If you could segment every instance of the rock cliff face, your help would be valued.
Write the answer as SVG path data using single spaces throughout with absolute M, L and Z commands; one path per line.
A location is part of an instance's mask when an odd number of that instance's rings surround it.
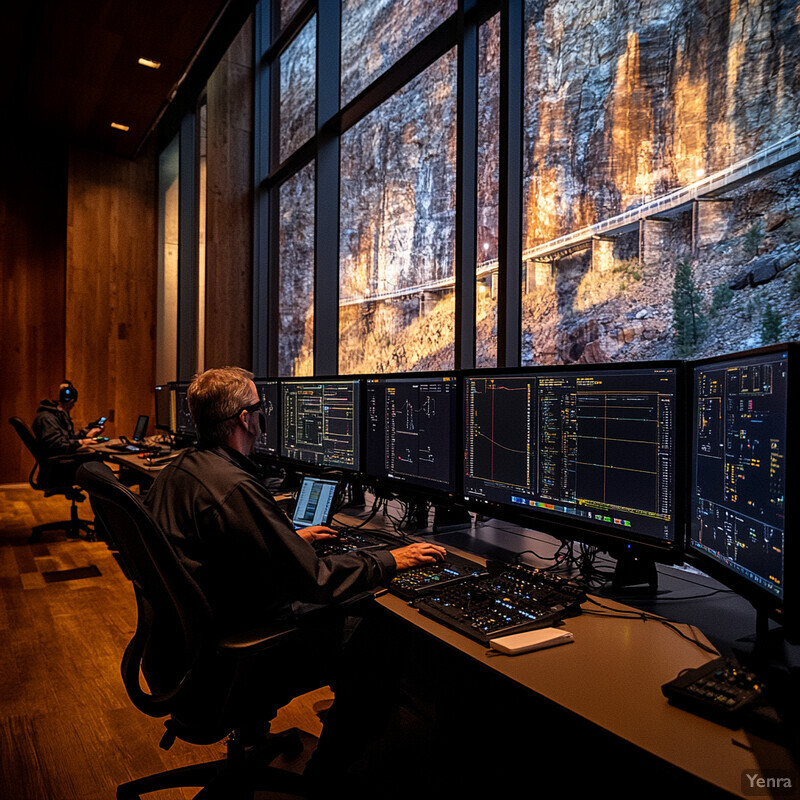
M 795 0 L 526 0 L 523 186 L 523 247 L 529 247 L 605 219 L 728 166 L 800 130 L 800 7 Z M 619 237 L 602 252 L 573 254 L 550 265 L 526 264 L 526 290 L 523 299 L 523 363 L 587 362 L 673 356 L 672 286 L 677 259 L 689 259 L 709 322 L 705 339 L 697 344 L 696 355 L 761 343 L 761 320 L 768 305 L 780 313 L 782 338 L 800 337 L 798 313 L 799 278 L 793 284 L 800 220 L 800 178 L 792 165 L 726 192 L 729 203 L 716 235 L 696 241 L 686 215 L 665 221 L 659 245 L 651 244 L 642 259 L 636 237 Z M 456 61 L 451 52 L 343 136 L 341 166 L 340 298 L 374 296 L 398 287 L 422 286 L 454 274 L 455 227 Z M 421 292 L 414 297 L 340 309 L 340 370 L 348 372 L 446 368 L 453 364 L 453 295 Z M 494 250 L 498 201 L 496 181 L 481 178 L 477 203 L 481 236 Z M 495 325 L 492 303 L 478 298 L 478 357 L 491 360 Z M 483 130 L 497 115 L 498 93 L 485 91 L 479 107 Z M 719 286 L 740 283 L 723 314 L 713 299 Z M 389 25 L 389 4 L 380 3 L 372 25 Z M 496 163 L 479 163 L 480 176 L 496 174 Z M 496 160 L 495 143 L 481 142 L 482 153 Z M 491 63 L 482 66 L 481 83 L 490 86 Z M 482 46 L 490 61 L 499 57 L 498 47 Z M 754 271 L 772 277 L 764 283 L 745 277 Z M 757 261 L 771 255 L 779 269 Z
M 796 2 L 759 0 L 600 0 L 591 4 L 575 0 L 527 0 L 526 9 L 525 191 L 527 218 L 525 241 L 526 247 L 612 216 L 646 199 L 698 180 L 697 175 L 717 171 L 796 131 L 800 122 L 799 15 Z
M 422 286 L 454 274 L 456 103 L 456 55 L 451 50 L 385 103 L 343 135 L 341 145 L 340 233 L 340 299 L 382 297 L 394 289 Z M 412 299 L 382 300 L 357 307 L 340 309 L 340 372 L 372 371 L 384 335 L 392 338 L 410 324 L 409 311 L 426 302 L 422 290 Z M 409 370 L 430 352 L 427 339 L 402 350 L 405 355 L 393 359 L 394 369 Z M 382 360 L 380 372 L 388 368 Z
M 571 0 L 527 1 L 525 188 L 525 246 L 532 246 L 615 215 L 727 167 L 800 129 L 799 4 L 772 0 L 668 0 L 658 3 L 631 0 L 604 0 L 590 5 Z M 800 335 L 797 293 L 791 286 L 791 267 L 797 259 L 795 246 L 800 223 L 800 185 L 792 167 L 726 192 L 729 203 L 719 221 L 725 234 L 692 242 L 691 218 L 673 219 L 660 254 L 645 260 L 620 237 L 614 243 L 605 269 L 588 252 L 555 261 L 550 281 L 539 281 L 523 298 L 523 362 L 529 364 L 673 357 L 672 286 L 676 259 L 689 259 L 704 302 L 708 333 L 694 347 L 695 356 L 759 345 L 771 335 L 760 328 L 768 305 L 781 315 L 780 339 Z M 724 314 L 713 302 L 716 287 L 735 283 L 756 251 L 773 253 L 783 266 L 769 283 L 734 293 Z M 764 236 L 768 220 L 779 217 L 789 226 Z

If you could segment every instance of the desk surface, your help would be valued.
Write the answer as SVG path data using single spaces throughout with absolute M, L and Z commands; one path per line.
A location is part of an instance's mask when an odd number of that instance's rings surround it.
M 116 443 L 120 440 L 112 440 L 108 442 L 86 445 L 87 449 L 100 455 L 103 459 L 130 469 L 153 476 L 170 463 L 161 459 L 168 458 L 165 454 L 153 456 L 152 462 L 146 458 L 141 458 L 139 454 L 120 451 L 108 446 Z
M 740 730 L 732 730 L 669 705 L 660 686 L 676 677 L 682 669 L 697 667 L 714 657 L 660 622 L 625 617 L 633 608 L 614 601 L 590 595 L 582 608 L 585 613 L 565 621 L 564 629 L 575 634 L 572 644 L 516 656 L 501 655 L 423 615 L 404 600 L 388 594 L 378 598 L 382 607 L 411 625 L 526 690 L 573 713 L 654 756 L 733 795 L 747 797 L 744 771 L 780 770 L 781 775 L 792 775 L 796 787 L 799 780 L 797 767 L 786 749 Z M 678 629 L 708 645 L 708 640 L 698 628 L 680 624 Z M 449 549 L 479 562 L 484 559 L 448 543 Z M 675 620 L 675 606 L 667 612 Z M 607 611 L 597 603 L 620 612 Z
M 739 730 L 735 732 L 669 705 L 659 688 L 684 668 L 698 666 L 712 657 L 658 622 L 620 617 L 601 617 L 588 613 L 567 620 L 564 628 L 574 634 L 575 643 L 514 657 L 498 654 L 426 617 L 397 597 L 387 594 L 377 601 L 385 608 L 430 635 L 530 691 L 574 713 L 609 732 L 683 770 L 740 797 L 743 770 L 794 769 L 787 750 Z M 629 607 L 602 598 L 602 604 L 626 611 Z M 582 607 L 590 613 L 594 607 L 590 601 Z M 694 635 L 687 625 L 685 631 Z

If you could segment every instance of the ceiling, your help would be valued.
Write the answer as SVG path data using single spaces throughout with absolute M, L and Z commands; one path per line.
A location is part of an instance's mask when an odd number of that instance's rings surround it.
M 133 157 L 163 112 L 198 51 L 228 5 L 228 0 L 29 0 L 15 0 L 0 9 L 0 105 L 3 110 L 3 125 L 16 125 L 23 130 L 32 130 L 127 157 Z M 137 64 L 140 56 L 162 63 L 157 71 Z M 128 132 L 111 128 L 112 121 L 128 126 Z

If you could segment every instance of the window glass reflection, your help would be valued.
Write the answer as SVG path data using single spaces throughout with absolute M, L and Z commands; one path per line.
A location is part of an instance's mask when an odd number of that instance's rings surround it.
M 342 76 L 341 102 L 343 106 L 417 44 L 445 19 L 457 10 L 457 0 L 343 0 L 341 12 L 341 54 Z
M 313 375 L 314 295 L 314 191 L 315 169 L 312 162 L 285 182 L 280 189 L 279 294 L 279 375 L 284 376 Z
M 343 135 L 341 146 L 340 231 L 340 326 L 339 371 L 344 373 L 449 368 L 453 366 L 456 158 L 456 57 L 453 49 Z
M 478 95 L 477 251 L 476 296 L 476 367 L 493 367 L 497 365 L 497 319 L 499 176 L 500 146 L 499 133 L 500 62 L 500 14 L 479 28 Z
M 300 32 L 282 54 L 280 60 L 280 151 L 279 160 L 282 161 L 314 134 L 315 124 L 316 62 L 316 18 L 315 16 Z

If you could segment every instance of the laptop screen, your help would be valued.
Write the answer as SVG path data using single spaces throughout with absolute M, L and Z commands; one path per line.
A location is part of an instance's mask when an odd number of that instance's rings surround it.
M 139 415 L 136 426 L 132 438 L 134 442 L 139 442 L 144 441 L 149 420 L 149 415 Z
M 335 480 L 304 476 L 298 495 L 292 521 L 295 529 L 299 529 L 316 525 L 329 525 L 334 511 L 334 504 L 339 482 Z

